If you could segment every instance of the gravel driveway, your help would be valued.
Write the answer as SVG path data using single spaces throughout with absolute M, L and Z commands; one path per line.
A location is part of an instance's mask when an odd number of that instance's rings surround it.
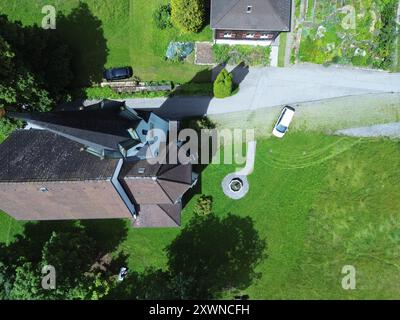
M 391 123 L 362 127 L 339 130 L 334 133 L 337 135 L 341 135 L 357 137 L 383 137 L 400 138 L 400 122 L 394 122 L 396 123 Z

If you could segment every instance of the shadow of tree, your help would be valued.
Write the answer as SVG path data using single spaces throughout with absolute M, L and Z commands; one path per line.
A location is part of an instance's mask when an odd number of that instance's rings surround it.
M 95 82 L 101 81 L 103 68 L 106 63 L 108 54 L 107 42 L 104 36 L 101 21 L 93 15 L 86 3 L 79 1 L 79 5 L 66 15 L 60 12 L 57 16 L 57 26 L 55 30 L 50 29 L 45 30 L 37 25 L 25 26 L 18 22 L 10 21 L 6 15 L 0 15 L 0 37 L 6 41 L 14 55 L 12 59 L 13 66 L 11 75 L 6 75 L 1 72 L 0 82 L 7 86 L 20 87 L 14 83 L 25 79 L 28 75 L 32 78 L 29 89 L 17 94 L 15 103 L 4 103 L 4 107 L 11 107 L 27 105 L 46 105 L 37 109 L 43 110 L 58 104 L 78 97 L 83 98 L 87 97 L 82 87 L 88 86 Z M 48 93 L 43 93 L 37 89 L 44 89 Z M 34 93 L 29 94 L 30 90 Z
M 244 289 L 251 284 L 253 279 L 259 276 L 253 269 L 265 255 L 266 243 L 259 236 L 250 217 L 240 217 L 230 214 L 226 217 L 220 218 L 214 215 L 209 215 L 205 217 L 196 217 L 184 228 L 179 236 L 166 248 L 168 259 L 168 266 L 173 278 L 179 286 L 174 287 L 177 297 L 184 299 L 216 298 L 223 289 L 230 288 Z
M 131 272 L 124 282 L 117 286 L 107 298 L 112 299 L 211 299 L 220 297 L 223 291 L 227 289 L 245 289 L 256 279 L 260 276 L 255 270 L 256 265 L 266 256 L 266 241 L 259 236 L 250 217 L 240 217 L 230 214 L 222 218 L 211 214 L 207 216 L 198 216 L 192 219 L 171 244 L 165 249 L 168 257 L 167 270 L 159 270 L 149 269 L 142 273 Z
M 236 87 L 239 87 L 240 84 L 245 78 L 248 75 L 249 71 L 249 66 L 247 65 L 243 62 L 242 62 L 236 66 L 231 72 L 231 73 L 233 77 L 233 81 Z
M 71 64 L 74 77 L 72 83 L 72 87 L 78 87 L 87 86 L 94 82 L 100 82 L 102 79 L 102 72 L 107 60 L 108 52 L 107 43 L 103 32 L 101 20 L 92 14 L 87 4 L 81 1 L 78 6 L 71 11 L 68 15 L 60 14 L 57 19 L 57 27 L 56 32 L 59 38 L 68 46 L 72 60 Z

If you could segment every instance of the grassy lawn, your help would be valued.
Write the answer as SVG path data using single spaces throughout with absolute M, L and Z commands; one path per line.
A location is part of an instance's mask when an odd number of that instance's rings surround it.
M 279 43 L 278 62 L 278 67 L 284 67 L 285 65 L 285 53 L 286 49 L 287 33 L 281 33 L 279 37 Z
M 207 27 L 201 33 L 194 35 L 187 35 L 181 34 L 174 28 L 163 31 L 156 29 L 152 22 L 152 16 L 153 12 L 160 4 L 169 2 L 165 0 L 155 0 L 151 1 L 139 0 L 132 0 L 130 10 L 130 19 L 132 27 L 131 32 L 131 47 L 130 56 L 132 65 L 135 67 L 140 77 L 144 79 L 161 80 L 171 80 L 181 82 L 186 82 L 193 79 L 200 71 L 206 68 L 188 64 L 166 63 L 163 58 L 168 44 L 170 40 L 189 41 L 208 41 L 212 39 L 211 30 Z M 196 80 L 210 81 L 210 79 L 205 77 Z
M 397 41 L 397 64 L 394 69 L 394 72 L 400 72 L 400 34 L 398 34 Z M 400 31 L 400 28 L 399 29 Z
M 272 139 L 259 140 L 258 145 L 255 172 L 249 177 L 250 191 L 246 197 L 238 201 L 227 200 L 219 186 L 222 178 L 237 167 L 230 165 L 209 165 L 202 174 L 202 193 L 213 195 L 216 215 L 226 216 L 229 212 L 243 217 L 250 216 L 260 236 L 268 241 L 267 256 L 256 269 L 262 276 L 242 293 L 249 294 L 252 299 L 315 298 L 361 299 L 372 298 L 399 298 L 400 264 L 400 182 L 398 176 L 398 164 L 400 160 L 399 141 L 358 139 L 328 136 L 315 133 L 298 132 L 289 134 L 284 140 Z M 147 267 L 165 267 L 166 259 L 163 248 L 179 234 L 180 229 L 129 229 L 127 239 L 120 245 L 120 249 L 129 254 L 129 265 L 132 269 L 140 271 Z M 21 231 L 22 225 L 3 214 L 0 218 L 1 241 L 10 241 L 13 234 Z M 341 270 L 344 265 L 354 265 L 357 272 L 357 289 L 352 291 L 343 290 L 340 285 L 342 277 Z M 191 217 L 195 197 L 185 209 L 183 217 L 184 225 Z M 225 296 L 231 298 L 233 293 L 227 292 Z
M 320 1 L 316 2 L 314 17 L 313 12 L 314 1 L 308 1 L 306 18 L 307 22 L 302 27 L 302 38 L 299 55 L 300 61 L 311 62 L 321 64 L 327 63 L 350 64 L 355 66 L 372 67 L 381 69 L 392 70 L 393 66 L 392 56 L 395 50 L 394 40 L 395 36 L 395 21 L 397 4 L 397 0 L 385 1 L 381 0 L 377 1 L 364 0 L 356 2 L 348 1 L 338 2 Z
M 194 79 L 198 81 L 209 81 L 208 73 L 202 73 L 198 75 L 205 67 L 196 66 L 190 63 L 175 63 L 165 62 L 163 58 L 169 41 L 204 41 L 211 40 L 211 31 L 208 26 L 200 34 L 182 34 L 174 28 L 161 31 L 154 26 L 152 16 L 154 11 L 160 4 L 169 2 L 165 0 L 154 0 L 150 1 L 140 0 L 104 0 L 100 2 L 96 0 L 85 0 L 93 14 L 101 20 L 109 51 L 106 65 L 107 67 L 116 66 L 131 65 L 138 76 L 144 80 L 170 80 L 183 83 Z M 57 10 L 67 14 L 79 4 L 79 0 L 70 0 L 66 1 L 54 0 L 0 0 L 0 12 L 8 15 L 11 20 L 19 20 L 27 26 L 35 23 L 40 25 L 43 17 L 41 10 L 44 5 L 54 5 Z

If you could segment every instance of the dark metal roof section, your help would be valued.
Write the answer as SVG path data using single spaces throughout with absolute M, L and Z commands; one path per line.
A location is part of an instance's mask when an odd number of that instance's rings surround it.
M 23 120 L 47 130 L 82 144 L 86 146 L 98 149 L 118 150 L 118 143 L 132 138 L 128 131 L 131 128 L 135 128 L 141 120 L 140 118 L 133 120 L 121 115 L 122 109 L 111 108 L 109 109 L 100 109 L 76 111 L 49 112 L 43 113 L 8 113 L 8 116 L 17 119 Z
M 134 204 L 134 200 L 129 198 L 129 196 L 126 190 L 119 180 L 118 178 L 120 173 L 120 171 L 123 165 L 123 159 L 119 159 L 112 178 L 111 181 L 115 189 L 128 209 L 132 216 L 136 219 L 136 209 Z
M 53 133 L 43 130 L 17 130 L 7 139 L 0 146 L 0 182 L 23 182 L 46 181 L 71 181 L 104 180 L 111 179 L 118 161 L 114 160 L 102 161 L 101 159 L 81 150 L 81 145 L 75 142 Z
M 211 0 L 211 28 L 216 29 L 248 30 L 273 31 L 290 31 L 291 25 L 291 6 L 292 0 Z
M 17 130 L 0 145 L 0 191 L 4 191 L 11 204 L 8 208 L 12 212 L 17 206 L 9 199 L 16 199 L 10 185 L 20 186 L 26 184 L 33 197 L 36 191 L 35 183 L 44 183 L 51 184 L 53 189 L 45 187 L 42 200 L 36 197 L 36 209 L 23 215 L 26 219 L 32 216 L 47 219 L 60 217 L 49 209 L 47 215 L 39 215 L 47 205 L 55 206 L 64 199 L 62 193 L 58 194 L 53 190 L 63 190 L 63 183 L 79 181 L 81 183 L 70 183 L 65 191 L 73 199 L 82 192 L 83 196 L 75 207 L 73 202 L 67 203 L 66 217 L 83 219 L 98 216 L 97 199 L 101 198 L 103 208 L 107 207 L 100 217 L 125 217 L 131 214 L 136 220 L 135 225 L 146 227 L 179 227 L 182 206 L 181 197 L 192 187 L 196 177 L 193 173 L 191 164 L 151 164 L 144 158 L 136 156 L 123 156 L 121 149 L 125 148 L 127 152 L 139 147 L 145 150 L 142 132 L 155 125 L 164 128 L 168 123 L 146 111 L 138 111 L 127 108 L 124 103 L 105 100 L 90 106 L 67 106 L 68 110 L 39 113 L 16 113 L 8 112 L 8 116 L 28 122 L 29 126 L 24 130 Z M 29 208 L 31 199 L 21 197 L 19 208 Z M 110 193 L 111 201 L 103 195 Z M 94 186 L 93 180 L 100 184 Z
M 151 165 L 146 161 L 140 161 L 133 163 L 125 162 L 120 174 L 120 179 L 127 181 L 130 180 L 130 188 L 145 190 L 148 185 L 147 179 L 153 178 L 158 187 L 152 186 L 153 194 L 147 196 L 146 198 L 154 198 L 158 199 L 163 198 L 168 199 L 167 204 L 174 204 L 179 202 L 184 193 L 190 189 L 193 183 L 192 166 L 191 164 L 176 164 L 172 165 L 168 164 L 161 164 Z M 135 193 L 135 190 L 130 190 L 134 193 Z

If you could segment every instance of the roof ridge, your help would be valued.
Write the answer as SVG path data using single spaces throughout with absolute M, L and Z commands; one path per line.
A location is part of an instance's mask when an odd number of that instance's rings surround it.
M 216 22 L 216 24 L 220 22 L 235 6 L 241 1 L 243 0 L 237 0 L 230 9 L 226 11 L 224 15 Z
M 161 188 L 164 193 L 168 198 L 171 202 L 171 204 L 174 204 L 175 202 L 163 187 L 159 182 L 158 179 L 156 181 L 157 185 Z
M 162 206 L 164 204 L 157 204 L 158 208 L 159 206 L 161 210 L 166 213 L 168 217 L 178 225 L 180 225 L 180 221 L 176 221 Z M 172 205 L 177 205 L 175 204 L 174 204 Z
M 174 180 L 158 177 L 157 176 L 157 181 L 160 180 L 169 182 L 179 184 L 186 185 L 190 186 L 192 184 L 190 183 L 189 183 L 181 181 Z

